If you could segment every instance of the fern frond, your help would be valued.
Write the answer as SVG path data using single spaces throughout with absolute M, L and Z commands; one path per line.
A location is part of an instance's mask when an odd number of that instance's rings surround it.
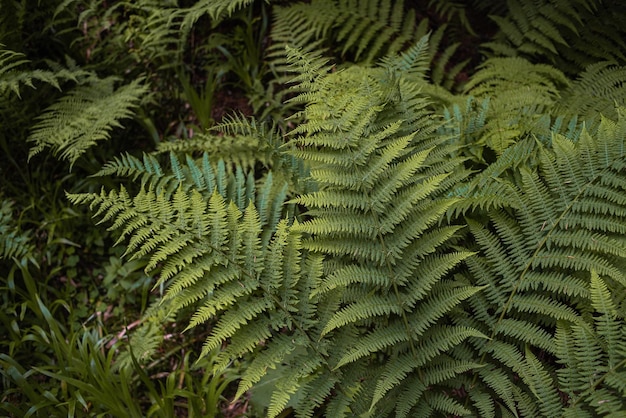
M 159 274 L 157 285 L 163 284 L 167 291 L 162 302 L 172 314 L 184 307 L 191 307 L 195 312 L 189 320 L 188 328 L 199 326 L 210 320 L 216 321 L 203 347 L 203 356 L 225 344 L 215 363 L 216 371 L 228 366 L 234 359 L 258 350 L 257 362 L 246 369 L 239 386 L 240 395 L 266 375 L 268 369 L 284 361 L 297 346 L 309 350 L 311 354 L 300 359 L 299 367 L 290 371 L 283 385 L 275 389 L 270 408 L 273 415 L 278 413 L 286 406 L 286 400 L 305 384 L 309 374 L 316 374 L 324 367 L 328 368 L 321 353 L 314 346 L 310 335 L 319 335 L 319 322 L 314 319 L 319 307 L 311 292 L 323 273 L 320 257 L 310 257 L 303 251 L 299 232 L 283 219 L 282 204 L 286 193 L 274 193 L 271 176 L 266 177 L 267 184 L 252 184 L 251 190 L 247 181 L 225 181 L 234 187 L 219 187 L 220 177 L 236 177 L 240 169 L 230 175 L 210 164 L 206 155 L 199 163 L 189 157 L 184 163 L 171 153 L 169 169 L 163 168 L 154 157 L 145 156 L 144 161 L 129 157 L 119 159 L 105 168 L 102 173 L 142 178 L 143 185 L 133 196 L 124 188 L 98 194 L 68 195 L 69 199 L 76 204 L 90 204 L 97 216 L 112 223 L 112 228 L 121 230 L 120 240 L 128 240 L 126 254 L 132 258 L 147 257 L 146 271 Z M 235 202 L 248 193 L 247 206 L 244 213 Z M 224 196 L 233 196 L 229 203 Z
M 13 217 L 13 202 L 2 198 L 0 208 L 0 259 L 8 259 L 21 260 L 28 259 L 32 262 L 36 261 L 32 258 L 33 246 L 30 242 L 31 238 L 28 232 L 19 231 Z
M 592 120 L 602 115 L 613 119 L 617 118 L 616 106 L 621 107 L 626 106 L 626 97 L 624 93 L 624 86 L 626 82 L 626 67 L 616 65 L 608 60 L 588 65 L 585 70 L 578 74 L 577 79 L 566 89 L 561 94 L 561 98 L 554 110 L 554 114 L 563 115 L 578 115 L 586 120 Z
M 510 11 L 504 16 L 493 17 L 501 30 L 494 41 L 485 44 L 495 55 L 506 56 L 518 56 L 550 63 L 564 72 L 573 75 L 577 74 L 589 66 L 601 61 L 609 61 L 621 64 L 625 63 L 624 46 L 624 18 L 622 5 L 616 5 L 617 9 L 608 10 L 595 1 L 575 0 L 560 2 L 539 1 L 525 2 L 516 0 L 507 2 Z
M 424 70 L 418 63 L 424 53 L 422 44 L 405 56 L 386 59 L 381 68 L 366 69 L 354 67 L 317 77 L 315 89 L 307 91 L 306 122 L 292 132 L 298 147 L 293 153 L 311 164 L 311 176 L 319 184 L 320 190 L 296 198 L 295 202 L 306 205 L 310 218 L 297 227 L 311 237 L 303 241 L 305 249 L 330 256 L 327 263 L 332 272 L 311 294 L 324 298 L 340 293 L 342 305 L 321 324 L 320 335 L 324 340 L 341 341 L 342 350 L 334 361 L 334 369 L 346 373 L 362 367 L 370 368 L 371 378 L 379 382 L 378 389 L 370 383 L 341 379 L 341 386 L 357 388 L 370 403 L 338 398 L 332 406 L 338 410 L 347 405 L 360 410 L 365 416 L 392 413 L 394 403 L 383 402 L 382 398 L 394 399 L 420 367 L 469 338 L 485 338 L 470 327 L 448 328 L 441 323 L 446 315 L 463 301 L 481 290 L 475 287 L 449 286 L 445 278 L 462 261 L 472 254 L 467 252 L 440 251 L 458 231 L 458 227 L 437 227 L 437 223 L 455 201 L 444 197 L 448 178 L 457 175 L 458 164 L 446 165 L 450 152 L 438 152 L 444 138 L 433 137 L 437 124 L 424 109 L 425 98 L 416 89 L 402 88 Z M 379 355 L 392 357 L 373 370 L 369 359 Z M 381 316 L 386 318 L 384 326 L 375 326 Z M 395 364 L 393 358 L 404 358 L 403 362 Z M 442 401 L 440 408 L 453 405 Z M 337 99 L 337 89 L 341 89 L 341 98 Z
M 166 153 L 175 152 L 181 154 L 191 154 L 199 152 L 206 153 L 210 156 L 213 161 L 224 160 L 232 163 L 245 169 L 253 168 L 257 162 L 267 165 L 269 161 L 265 156 L 267 153 L 267 145 L 259 143 L 257 138 L 252 136 L 232 136 L 216 135 L 204 133 L 197 133 L 193 138 L 187 139 L 178 139 L 158 143 L 157 152 L 162 153 Z
M 536 358 L 536 351 L 530 352 L 524 347 L 533 347 L 555 353 L 564 352 L 568 361 L 585 362 L 587 372 L 602 370 L 600 360 L 600 346 L 585 339 L 586 350 L 564 351 L 562 342 L 550 342 L 556 327 L 564 321 L 578 325 L 583 317 L 573 308 L 583 297 L 606 301 L 607 293 L 595 284 L 593 296 L 587 289 L 586 271 L 595 271 L 623 286 L 626 282 L 623 271 L 624 241 L 616 230 L 623 225 L 624 208 L 622 171 L 624 156 L 622 131 L 624 121 L 621 116 L 617 122 L 603 119 L 593 135 L 583 129 L 576 143 L 558 133 L 553 135 L 551 145 L 535 142 L 532 157 L 538 167 L 533 171 L 505 163 L 491 175 L 491 182 L 499 187 L 505 183 L 508 196 L 508 203 L 487 212 L 488 222 L 478 222 L 468 219 L 470 230 L 482 252 L 481 259 L 468 259 L 467 263 L 478 285 L 498 285 L 498 290 L 487 288 L 483 293 L 487 298 L 481 302 L 474 300 L 470 303 L 474 310 L 475 320 L 462 322 L 476 327 L 493 339 L 477 347 L 484 357 L 494 357 L 508 369 L 503 374 L 517 373 L 527 386 L 522 388 L 523 398 L 512 392 L 506 397 L 516 403 L 523 402 L 526 408 L 542 410 L 545 416 L 555 416 L 559 402 L 553 399 L 556 383 L 546 380 L 550 372 Z M 476 188 L 477 192 L 493 187 L 486 178 L 479 176 L 474 180 L 484 185 Z M 566 382 L 574 386 L 582 384 L 579 380 L 568 377 Z M 620 337 L 615 332 L 607 331 L 616 342 Z M 479 371 L 476 379 L 484 379 L 486 375 Z M 563 331 L 558 331 L 557 338 L 563 338 Z M 536 385 L 541 382 L 541 396 Z M 492 382 L 482 381 L 493 389 Z M 524 146 L 521 142 L 511 150 Z
M 202 0 L 197 2 L 192 6 L 182 11 L 184 18 L 181 27 L 184 30 L 189 28 L 194 25 L 197 20 L 202 16 L 206 14 L 214 21 L 218 21 L 222 19 L 226 16 L 232 15 L 236 11 L 253 3 L 253 0 Z M 269 2 L 269 0 L 264 1 Z
M 86 77 L 89 73 L 83 70 L 73 70 L 61 68 L 57 70 L 52 70 L 32 69 L 28 68 L 29 60 L 21 53 L 7 49 L 4 45 L 0 43 L 0 96 L 4 97 L 8 97 L 10 91 L 20 98 L 20 87 L 25 86 L 36 89 L 36 82 L 40 82 L 48 84 L 61 91 L 61 83 L 65 81 L 72 81 L 77 82 L 82 78 Z
M 484 100 L 489 99 L 487 118 L 480 121 L 482 126 L 480 140 L 493 150 L 499 155 L 512 144 L 526 135 L 537 122 L 539 114 L 544 113 L 555 104 L 558 98 L 560 89 L 569 85 L 568 79 L 559 71 L 551 65 L 543 64 L 534 64 L 522 58 L 491 58 L 481 65 L 480 69 L 465 86 L 466 91 L 478 99 Z
M 400 74 L 405 74 L 413 78 L 424 79 L 429 68 L 431 57 L 430 58 L 429 36 L 423 36 L 409 48 L 399 55 L 391 54 L 386 56 L 381 59 L 382 66 L 393 72 Z
M 617 317 L 614 303 L 606 283 L 597 273 L 592 272 L 589 285 L 592 305 L 597 314 L 595 321 L 579 322 L 559 322 L 556 337 L 558 361 L 563 366 L 556 371 L 560 382 L 570 399 L 565 415 L 572 416 L 576 413 L 597 414 L 622 413 L 625 406 L 623 401 L 626 390 L 624 383 L 626 375 L 626 356 L 622 347 L 626 336 L 623 330 L 624 317 Z M 622 290 L 624 285 L 619 285 Z
M 134 109 L 143 95 L 148 92 L 147 87 L 141 84 L 141 80 L 136 80 L 127 85 L 115 89 L 116 77 L 111 77 L 104 79 L 91 79 L 89 85 L 82 85 L 77 87 L 48 108 L 44 114 L 39 117 L 39 121 L 34 125 L 28 141 L 34 143 L 29 155 L 34 156 L 48 147 L 62 159 L 67 160 L 73 165 L 78 158 L 88 149 L 100 141 L 108 139 L 113 128 L 121 127 L 119 120 L 131 117 Z

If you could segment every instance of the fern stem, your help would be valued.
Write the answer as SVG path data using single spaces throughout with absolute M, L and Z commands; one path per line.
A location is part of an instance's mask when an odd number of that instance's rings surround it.
M 624 359 L 613 368 L 609 370 L 604 374 L 586 390 L 580 394 L 576 399 L 569 407 L 574 407 L 578 404 L 580 400 L 584 400 L 588 394 L 595 392 L 596 388 L 603 382 L 608 375 L 617 370 L 621 367 L 626 366 L 626 359 Z

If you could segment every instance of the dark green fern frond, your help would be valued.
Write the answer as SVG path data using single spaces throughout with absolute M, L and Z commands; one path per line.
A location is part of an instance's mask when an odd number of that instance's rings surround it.
M 574 307 L 589 295 L 585 285 L 585 272 L 594 270 L 622 286 L 626 283 L 624 272 L 625 242 L 622 235 L 626 228 L 623 169 L 626 163 L 624 148 L 624 120 L 622 116 L 617 123 L 604 119 L 593 137 L 585 130 L 576 144 L 559 134 L 553 134 L 551 147 L 535 141 L 536 169 L 518 168 L 493 172 L 490 181 L 481 177 L 476 178 L 485 185 L 477 188 L 475 197 L 490 205 L 480 190 L 503 186 L 507 203 L 488 212 L 488 222 L 467 221 L 482 256 L 465 260 L 475 284 L 490 286 L 470 300 L 472 319 L 460 322 L 478 329 L 494 339 L 475 346 L 488 364 L 500 363 L 504 365 L 503 375 L 518 374 L 527 387 L 519 387 L 544 416 L 558 416 L 560 404 L 556 399 L 556 383 L 550 378 L 552 371 L 537 360 L 538 350 L 556 356 L 557 347 L 550 342 L 550 336 L 562 320 L 577 324 L 582 319 Z M 489 372 L 485 368 L 475 376 L 495 391 Z M 522 400 L 513 391 L 506 396 L 517 404 Z
M 19 261 L 32 258 L 33 247 L 30 241 L 30 234 L 19 231 L 13 218 L 13 212 L 12 207 L 13 205 L 9 200 L 3 199 L 0 206 L 0 260 L 6 259 Z
M 561 115 L 577 115 L 584 120 L 591 121 L 598 120 L 601 114 L 616 120 L 617 114 L 614 107 L 622 107 L 626 105 L 626 67 L 616 65 L 610 62 L 604 61 L 589 65 L 568 88 L 562 91 L 560 100 L 554 110 L 554 114 Z
M 441 44 L 448 28 L 445 24 L 439 27 L 430 37 L 431 65 L 431 82 L 438 86 L 442 86 L 446 91 L 454 91 L 460 86 L 456 79 L 463 70 L 468 64 L 470 60 L 466 59 L 455 63 L 454 59 L 458 49 L 462 43 L 456 42 L 442 49 Z
M 275 29 L 272 36 L 281 42 L 280 48 L 286 45 L 299 48 L 306 48 L 311 44 L 316 45 L 323 40 L 333 39 L 333 49 L 343 56 L 350 55 L 355 62 L 372 63 L 382 56 L 396 54 L 426 35 L 428 30 L 427 23 L 418 26 L 414 10 L 404 8 L 404 1 L 374 0 L 315 0 L 309 3 L 302 3 L 283 8 L 278 8 L 275 14 Z
M 131 50 L 137 56 L 136 60 L 148 60 L 156 64 L 162 69 L 174 66 L 182 59 L 186 37 L 181 35 L 180 27 L 182 10 L 177 5 L 176 1 L 148 0 L 143 0 L 139 2 L 125 2 L 124 5 L 132 16 L 127 25 L 126 31 L 126 37 L 131 40 L 136 47 Z
M 576 74 L 590 65 L 600 61 L 610 61 L 622 64 L 625 62 L 624 23 L 624 6 L 616 2 L 609 7 L 601 2 L 591 0 L 547 1 L 537 0 L 533 1 L 507 0 L 508 12 L 505 16 L 496 16 L 492 17 L 500 28 L 499 36 L 493 41 L 484 45 L 494 52 L 496 56 L 518 56 L 527 58 L 536 62 L 540 60 L 552 64 L 565 73 Z
M 327 36 L 333 24 L 334 17 L 331 12 L 335 6 L 333 0 L 317 0 L 315 4 L 318 12 L 314 13 L 311 5 L 307 3 L 297 3 L 286 6 L 273 6 L 273 23 L 271 32 L 272 44 L 268 48 L 268 58 L 273 69 L 279 75 L 289 70 L 289 65 L 286 59 L 285 51 L 286 47 L 296 48 L 306 53 L 320 52 L 324 50 L 321 40 Z
M 420 53 L 421 66 L 425 69 L 432 69 L 432 78 L 434 85 L 425 83 L 422 87 L 435 95 L 445 95 L 445 89 L 451 89 L 456 85 L 455 77 L 468 62 L 459 62 L 453 66 L 449 66 L 450 60 L 458 48 L 458 44 L 450 45 L 439 55 L 440 44 L 446 33 L 447 25 L 442 25 L 429 37 L 429 22 L 425 19 L 417 23 L 412 7 L 406 10 L 403 1 L 360 0 L 356 2 L 340 0 L 317 0 L 310 3 L 301 3 L 274 9 L 274 25 L 272 31 L 273 44 L 269 47 L 268 58 L 277 75 L 286 82 L 285 74 L 290 72 L 288 55 L 284 54 L 286 47 L 296 48 L 307 54 L 317 53 L 350 55 L 352 61 L 366 64 L 371 64 L 382 58 L 395 56 L 403 50 L 407 59 L 417 51 L 425 51 L 428 44 L 428 56 Z
M 353 54 L 356 61 L 371 62 L 377 57 L 384 55 L 390 55 L 398 53 L 403 50 L 405 46 L 414 42 L 426 34 L 416 29 L 416 18 L 415 13 L 412 9 L 404 10 L 404 1 L 400 0 L 394 2 L 374 0 L 362 0 L 356 3 L 339 0 L 336 6 L 336 12 L 334 25 L 337 29 L 336 40 L 344 45 L 341 51 L 343 56 L 349 51 Z
M 124 368 L 129 369 L 133 367 L 133 361 L 143 364 L 147 362 L 153 358 L 162 344 L 164 338 L 165 330 L 164 324 L 170 323 L 175 320 L 175 312 L 166 304 L 161 304 L 157 302 L 149 307 L 143 315 L 141 322 L 136 330 L 132 330 L 132 335 L 128 336 L 129 340 L 126 345 L 122 345 L 120 354 L 116 359 L 112 369 L 117 370 Z
M 57 102 L 49 107 L 34 126 L 28 140 L 34 144 L 30 152 L 30 158 L 48 147 L 52 148 L 53 153 L 73 165 L 78 158 L 88 149 L 100 141 L 108 139 L 113 128 L 121 127 L 119 120 L 131 117 L 140 100 L 149 90 L 138 79 L 116 89 L 115 84 L 118 80 L 114 76 L 103 79 L 91 78 L 88 83 L 77 87 L 64 96 Z
M 591 304 L 594 310 L 594 318 L 586 321 L 572 322 L 561 321 L 558 325 L 555 340 L 557 348 L 558 360 L 562 367 L 556 371 L 562 389 L 567 395 L 568 401 L 564 417 L 605 415 L 610 416 L 619 416 L 626 408 L 624 401 L 626 394 L 626 336 L 623 312 L 619 312 L 613 300 L 612 292 L 623 292 L 623 285 L 610 289 L 605 281 L 597 273 L 592 272 L 589 284 Z

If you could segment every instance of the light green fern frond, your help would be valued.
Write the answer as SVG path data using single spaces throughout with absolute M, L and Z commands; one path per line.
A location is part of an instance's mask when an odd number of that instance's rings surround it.
M 251 169 L 258 163 L 265 165 L 269 165 L 269 161 L 267 157 L 268 151 L 268 144 L 259 142 L 259 137 L 255 136 L 229 136 L 217 134 L 203 133 L 196 133 L 193 138 L 185 139 L 173 139 L 172 141 L 160 142 L 157 147 L 158 153 L 166 153 L 175 152 L 181 154 L 191 154 L 200 152 L 205 153 L 210 156 L 213 161 L 223 160 L 245 169 Z
M 333 356 L 333 367 L 339 371 L 369 370 L 367 381 L 350 381 L 346 375 L 338 384 L 342 387 L 355 387 L 355 396 L 333 399 L 334 406 L 349 405 L 353 413 L 376 416 L 393 412 L 396 397 L 414 377 L 423 378 L 422 368 L 468 338 L 479 338 L 484 335 L 468 327 L 444 326 L 440 321 L 454 308 L 481 289 L 471 286 L 456 286 L 446 275 L 472 253 L 444 251 L 446 242 L 458 232 L 457 227 L 437 227 L 437 221 L 455 201 L 441 196 L 448 187 L 447 178 L 465 174 L 459 167 L 460 159 L 450 158 L 450 148 L 444 155 L 438 152 L 444 140 L 433 135 L 438 123 L 425 111 L 427 101 L 411 83 L 424 68 L 419 63 L 423 45 L 407 55 L 386 59 L 381 68 L 368 69 L 353 67 L 325 75 L 315 84 L 334 88 L 320 88 L 307 92 L 306 123 L 295 129 L 297 149 L 293 152 L 311 165 L 311 176 L 319 186 L 319 191 L 298 197 L 295 201 L 306 206 L 309 219 L 298 227 L 310 237 L 303 245 L 311 251 L 328 255 L 327 268 L 330 273 L 313 293 L 323 298 L 341 295 L 341 306 L 322 323 L 320 334 L 325 339 L 341 346 L 341 351 Z M 428 403 L 433 410 L 453 410 L 453 401 L 431 402 L 424 392 L 411 405 L 399 403 L 401 410 L 417 411 Z M 451 377 L 432 378 L 439 384 Z M 383 359 L 380 363 L 371 361 L 375 357 Z M 443 163 L 453 160 L 452 167 Z
M 231 174 L 212 166 L 206 154 L 199 163 L 189 156 L 183 164 L 174 154 L 170 154 L 170 168 L 164 169 L 155 157 L 145 156 L 143 160 L 128 156 L 119 159 L 105 167 L 99 175 L 114 175 L 142 179 L 140 190 L 133 194 L 124 188 L 93 194 L 67 195 L 74 204 L 89 204 L 97 218 L 112 224 L 111 229 L 120 230 L 120 241 L 127 240 L 126 255 L 131 258 L 147 257 L 146 272 L 159 275 L 157 284 L 168 289 L 162 302 L 170 315 L 189 305 L 195 312 L 189 321 L 189 328 L 201 325 L 210 320 L 216 322 L 204 345 L 203 355 L 225 345 L 215 359 L 216 370 L 221 370 L 238 357 L 254 352 L 257 360 L 243 373 L 238 393 L 243 394 L 272 368 L 284 361 L 296 347 L 301 346 L 309 355 L 296 358 L 286 384 L 276 388 L 271 414 L 278 414 L 285 405 L 285 396 L 301 389 L 307 375 L 317 373 L 326 363 L 310 337 L 310 329 L 320 326 L 315 319 L 318 309 L 316 299 L 310 293 L 322 275 L 321 258 L 303 253 L 300 233 L 293 229 L 285 218 L 282 204 L 287 196 L 284 188 L 273 186 L 271 174 L 260 184 L 239 179 L 240 168 Z M 148 334 L 139 340 L 147 348 L 152 342 Z
M 31 157 L 50 147 L 55 155 L 62 159 L 67 160 L 73 165 L 80 156 L 99 141 L 108 139 L 112 129 L 122 126 L 118 120 L 131 117 L 141 98 L 147 93 L 148 89 L 137 80 L 116 89 L 114 84 L 118 81 L 114 76 L 103 79 L 91 78 L 88 84 L 78 86 L 52 105 L 39 117 L 39 121 L 34 125 L 27 141 L 35 143 L 30 152 Z
M 210 16 L 213 21 L 219 21 L 225 17 L 231 15 L 236 11 L 252 4 L 255 0 L 200 0 L 187 9 L 181 12 L 185 15 L 181 26 L 183 30 L 187 29 L 195 24 L 198 19 L 205 14 Z M 265 1 L 269 3 L 269 0 L 263 0 Z
M 24 54 L 7 49 L 0 42 L 0 97 L 8 97 L 10 91 L 19 97 L 21 86 L 27 86 L 31 88 L 36 88 L 36 82 L 42 82 L 51 85 L 60 90 L 61 88 L 60 83 L 69 80 L 77 82 L 79 78 L 87 75 L 87 71 L 63 69 L 53 70 L 32 69 L 28 68 L 29 61 Z

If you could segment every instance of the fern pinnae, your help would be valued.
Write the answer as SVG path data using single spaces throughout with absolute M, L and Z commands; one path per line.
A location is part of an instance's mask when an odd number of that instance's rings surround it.
M 402 305 L 405 310 L 412 310 L 418 305 L 417 309 L 421 310 L 421 306 L 427 306 L 424 319 L 430 314 L 439 315 L 439 307 L 430 307 L 430 304 L 435 303 L 432 300 L 422 301 L 432 290 L 441 277 L 448 273 L 450 269 L 475 254 L 466 252 L 458 252 L 446 254 L 427 256 L 414 268 L 414 274 L 421 279 L 412 283 L 403 283 L 399 279 L 392 282 L 404 285 L 402 300 Z M 450 295 L 455 302 L 451 305 L 445 304 L 445 299 L 441 300 L 437 296 L 436 300 L 449 309 L 465 297 L 461 299 L 454 299 L 462 294 L 461 289 L 457 289 L 459 293 L 454 292 Z
M 554 354 L 556 350 L 552 335 L 539 325 L 516 319 L 510 318 L 505 318 L 496 325 L 495 330 L 495 335 L 510 336 L 518 340 L 539 348 L 546 351 L 547 353 Z
M 331 320 L 327 323 L 322 331 L 323 336 L 336 329 L 351 323 L 376 316 L 388 316 L 393 313 L 399 314 L 400 310 L 396 302 L 387 297 L 379 295 L 373 295 L 365 300 L 357 301 L 352 303 L 335 314 Z
M 440 326 L 442 327 L 430 328 L 418 345 L 416 352 L 401 354 L 387 362 L 376 385 L 376 390 L 372 399 L 372 407 L 381 400 L 386 393 L 394 387 L 411 372 L 417 370 L 421 380 L 424 380 L 424 370 L 420 369 L 437 355 L 458 344 L 469 337 L 484 338 L 484 334 L 477 332 L 474 328 L 449 326 Z
M 89 148 L 98 142 L 109 138 L 111 129 L 122 126 L 118 120 L 131 117 L 140 100 L 147 92 L 147 87 L 143 85 L 141 80 L 136 80 L 127 85 L 114 89 L 115 78 L 100 79 L 94 78 L 89 85 L 80 85 L 47 109 L 45 113 L 39 117 L 39 122 L 34 125 L 28 141 L 34 143 L 29 154 L 31 158 L 47 147 L 52 148 L 53 153 L 70 162 L 71 166 Z

